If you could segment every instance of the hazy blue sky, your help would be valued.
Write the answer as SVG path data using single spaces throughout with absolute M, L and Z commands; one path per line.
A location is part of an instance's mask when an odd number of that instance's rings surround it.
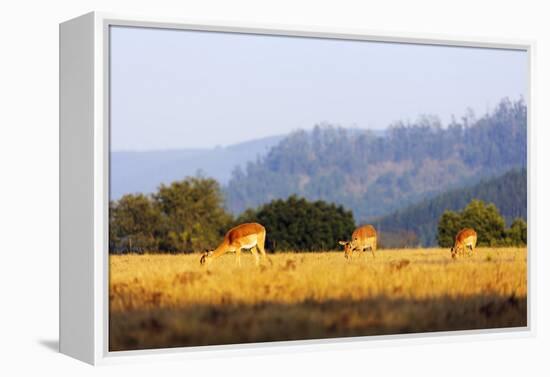
M 528 55 L 521 51 L 430 46 L 239 34 L 117 27 L 111 29 L 111 150 L 141 150 L 223 146 L 260 137 L 286 133 L 299 128 L 307 129 L 323 121 L 347 127 L 381 129 L 398 120 L 414 120 L 423 114 L 438 115 L 445 126 L 453 114 L 459 119 L 470 106 L 478 117 L 493 108 L 503 96 L 516 99 L 527 94 Z

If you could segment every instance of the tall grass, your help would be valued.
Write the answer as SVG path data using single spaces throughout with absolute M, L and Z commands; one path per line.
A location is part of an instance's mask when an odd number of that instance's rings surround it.
M 335 337 L 519 326 L 526 326 L 527 269 L 525 248 L 479 248 L 474 256 L 452 260 L 448 249 L 380 250 L 374 258 L 371 254 L 356 254 L 351 262 L 345 259 L 342 252 L 320 253 L 287 253 L 272 255 L 257 267 L 252 256 L 244 252 L 241 267 L 236 266 L 235 255 L 226 255 L 214 261 L 208 267 L 200 266 L 198 255 L 127 255 L 110 257 L 110 350 L 117 350 Z

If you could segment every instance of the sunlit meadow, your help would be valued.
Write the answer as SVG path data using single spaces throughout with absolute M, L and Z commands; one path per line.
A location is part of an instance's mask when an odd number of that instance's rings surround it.
M 351 261 L 345 259 L 342 252 L 318 253 L 284 253 L 271 255 L 257 267 L 251 255 L 244 253 L 241 267 L 237 266 L 234 255 L 229 254 L 215 261 L 207 267 L 199 265 L 199 255 L 110 255 L 110 350 L 116 350 L 239 343 L 438 331 L 527 326 L 527 287 L 526 248 L 479 248 L 474 256 L 452 260 L 447 249 L 380 250 L 374 258 L 371 254 L 356 254 Z

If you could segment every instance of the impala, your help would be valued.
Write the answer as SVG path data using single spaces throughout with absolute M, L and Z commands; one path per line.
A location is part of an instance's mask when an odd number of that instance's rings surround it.
M 367 225 L 357 228 L 352 234 L 351 241 L 339 241 L 339 244 L 344 246 L 345 258 L 351 258 L 354 251 L 365 251 L 370 249 L 374 258 L 377 245 L 377 234 L 375 228 L 371 225 Z
M 454 259 L 460 251 L 463 256 L 466 249 L 469 249 L 468 254 L 471 255 L 473 254 L 476 244 L 477 240 L 477 234 L 475 230 L 471 228 L 465 228 L 457 233 L 454 245 L 451 249 L 451 255 Z
M 241 266 L 240 257 L 241 249 L 250 249 L 253 255 L 255 256 L 257 266 L 259 263 L 259 256 L 256 250 L 256 247 L 264 258 L 266 255 L 264 246 L 265 242 L 266 232 L 264 227 L 257 223 L 243 223 L 229 230 L 226 234 L 221 244 L 214 251 L 207 251 L 202 254 L 200 261 L 201 265 L 209 262 L 228 252 L 236 252 L 237 265 Z

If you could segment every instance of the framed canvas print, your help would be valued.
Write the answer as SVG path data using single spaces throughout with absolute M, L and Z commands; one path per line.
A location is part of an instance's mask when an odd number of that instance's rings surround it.
M 531 42 L 479 40 L 258 25 L 208 24 L 91 13 L 60 24 L 60 351 L 93 364 L 140 358 L 202 354 L 309 347 L 413 338 L 466 336 L 483 337 L 532 332 L 530 267 L 533 251 L 529 246 L 531 102 Z

